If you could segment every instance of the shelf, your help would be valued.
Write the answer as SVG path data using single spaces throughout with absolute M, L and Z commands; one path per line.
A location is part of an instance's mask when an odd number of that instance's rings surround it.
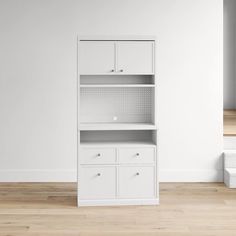
M 142 76 L 146 75 L 144 76 L 152 76 L 156 74 L 152 73 L 128 73 L 122 72 L 124 73 L 116 72 L 112 72 L 108 73 L 83 73 L 79 75 L 82 76 L 118 76 L 116 75 L 120 76 L 129 75 L 127 76 L 133 75 Z
M 78 40 L 83 41 L 154 41 L 156 40 L 156 36 L 152 35 L 117 35 L 114 36 L 110 35 L 81 35 Z
M 156 128 L 157 127 L 153 124 L 141 123 L 81 123 L 79 127 L 80 130 L 155 130 Z
M 80 88 L 97 88 L 95 87 L 102 88 L 110 88 L 108 87 L 115 88 L 120 88 L 125 87 L 123 88 L 130 87 L 155 87 L 155 85 L 153 84 L 84 84 L 80 85 Z
M 114 147 L 121 146 L 146 146 L 150 147 L 150 146 L 152 147 L 156 146 L 153 142 L 143 141 L 133 141 L 135 142 L 131 141 L 122 142 L 116 141 L 117 142 L 111 141 L 112 142 L 107 141 L 103 141 L 105 142 L 80 142 L 81 146 L 86 146 L 84 147 L 89 146 L 116 146 Z
M 115 75 L 81 75 L 80 78 L 80 85 L 82 86 L 86 85 L 84 86 L 90 85 L 95 86 L 106 85 L 103 87 L 112 85 L 116 86 L 125 85 L 131 86 L 135 85 L 153 85 L 155 84 L 155 80 L 154 75 L 123 75 L 117 74 Z

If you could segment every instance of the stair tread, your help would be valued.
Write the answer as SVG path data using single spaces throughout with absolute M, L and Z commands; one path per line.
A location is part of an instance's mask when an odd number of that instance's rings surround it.
M 228 150 L 224 150 L 224 154 L 236 154 L 236 150 L 234 149 L 230 149 Z
M 226 171 L 232 176 L 236 176 L 236 168 L 225 168 L 225 172 Z

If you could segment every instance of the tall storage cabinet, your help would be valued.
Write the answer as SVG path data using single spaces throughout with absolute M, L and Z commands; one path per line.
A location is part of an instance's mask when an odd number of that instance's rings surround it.
M 109 37 L 80 37 L 78 41 L 78 206 L 107 205 L 128 205 L 159 204 L 159 197 L 157 141 L 157 121 L 155 59 L 155 37 L 148 36 L 122 37 Z

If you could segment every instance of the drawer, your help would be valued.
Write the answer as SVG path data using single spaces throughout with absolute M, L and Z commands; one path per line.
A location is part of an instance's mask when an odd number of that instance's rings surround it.
M 119 197 L 122 198 L 151 198 L 155 197 L 155 168 L 153 167 L 120 167 L 119 170 Z
M 132 164 L 139 163 L 153 163 L 155 159 L 155 148 L 150 147 L 147 148 L 120 148 L 119 151 L 119 162 L 122 163 L 134 163 Z
M 82 148 L 80 152 L 80 156 L 81 164 L 109 164 L 116 163 L 116 149 L 114 148 Z
M 82 167 L 81 169 L 80 167 L 79 180 L 79 198 L 82 199 L 106 199 L 115 198 L 116 196 L 116 167 Z

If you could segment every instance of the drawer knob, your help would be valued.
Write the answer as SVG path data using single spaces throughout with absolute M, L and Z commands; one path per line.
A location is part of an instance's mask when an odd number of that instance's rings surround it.
M 120 72 L 123 72 L 123 69 L 121 69 Z
M 101 176 L 101 173 L 98 173 L 97 176 Z
M 97 157 L 101 157 L 101 154 L 99 153 L 98 152 Z
M 137 171 L 136 176 L 139 176 L 141 174 L 138 172 Z
M 114 69 L 112 69 L 111 72 L 114 72 Z
M 136 153 L 136 156 L 140 156 L 140 154 L 138 153 Z

